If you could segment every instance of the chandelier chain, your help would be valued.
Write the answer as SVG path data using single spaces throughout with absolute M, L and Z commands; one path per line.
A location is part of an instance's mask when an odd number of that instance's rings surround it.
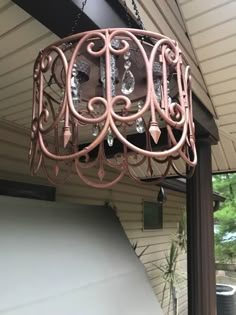
M 124 0 L 123 3 L 126 13 L 126 17 L 128 24 L 129 27 L 132 28 L 132 22 L 129 14 L 127 5 L 126 0 Z
M 73 35 L 75 32 L 79 21 L 82 14 L 83 14 L 85 6 L 87 2 L 87 0 L 84 0 L 82 3 L 81 9 L 79 11 L 74 22 L 71 30 L 71 34 L 69 35 Z
M 138 24 L 141 29 L 144 29 L 144 24 L 142 20 L 139 12 L 138 7 L 135 0 L 132 0 L 132 4 L 135 17 L 136 17 L 137 21 Z M 128 6 L 127 5 L 126 0 L 123 0 L 123 4 L 126 11 L 126 17 L 128 22 L 128 26 L 132 28 L 133 27 L 131 18 L 129 14 Z
M 132 0 L 133 9 L 135 13 L 135 15 L 137 19 L 137 21 L 141 29 L 144 29 L 144 25 L 142 19 L 141 19 L 139 11 L 135 0 Z

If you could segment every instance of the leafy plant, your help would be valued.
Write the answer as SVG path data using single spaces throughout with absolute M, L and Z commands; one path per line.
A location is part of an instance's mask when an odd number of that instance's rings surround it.
M 165 256 L 165 262 L 158 267 L 155 263 L 156 268 L 160 270 L 162 274 L 162 278 L 164 279 L 164 286 L 161 304 L 163 308 L 163 306 L 167 290 L 169 289 L 169 294 L 168 315 L 170 311 L 171 300 L 174 304 L 175 314 L 177 314 L 177 301 L 176 296 L 177 292 L 177 288 L 178 284 L 187 278 L 184 272 L 180 272 L 177 268 L 179 253 L 183 251 L 186 252 L 187 250 L 187 229 L 186 216 L 186 212 L 187 211 L 183 210 L 180 217 L 176 234 L 173 237 L 169 251 Z
M 186 210 L 183 210 L 180 217 L 178 224 L 178 226 L 176 236 L 176 242 L 177 242 L 180 249 L 180 250 L 185 252 L 186 254 L 187 248 L 187 225 L 186 214 Z
M 171 301 L 171 296 L 173 295 L 173 291 L 175 287 L 176 281 L 176 268 L 178 256 L 178 247 L 176 246 L 176 242 L 172 241 L 170 249 L 168 254 L 165 255 L 165 263 L 164 263 L 160 266 L 155 265 L 157 269 L 158 269 L 162 272 L 162 276 L 165 282 L 162 296 L 162 300 L 161 304 L 163 308 L 163 305 L 164 301 L 166 292 L 168 288 L 167 286 L 169 285 L 170 295 L 170 297 L 168 309 L 169 314 L 169 310 Z
M 213 176 L 213 186 L 215 191 L 217 191 L 226 198 L 225 202 L 221 204 L 220 209 L 214 213 L 215 223 L 215 250 L 216 260 L 220 262 L 234 262 L 236 259 L 236 210 L 235 212 L 236 204 L 236 173 L 232 174 L 221 174 Z

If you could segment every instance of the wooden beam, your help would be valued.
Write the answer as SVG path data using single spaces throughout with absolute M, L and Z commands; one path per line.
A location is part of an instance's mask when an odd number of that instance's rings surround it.
M 214 230 L 213 211 L 212 188 L 211 159 L 211 146 L 209 138 L 202 138 L 197 141 L 198 164 L 192 178 L 187 181 L 187 220 L 188 242 L 188 315 L 216 315 L 216 288 L 215 271 L 214 248 Z
M 18 5 L 59 37 L 63 38 L 71 34 L 72 27 L 77 16 L 81 12 L 82 2 L 81 0 L 42 0 L 38 1 L 26 0 L 12 0 Z M 127 14 L 123 6 L 117 0 L 113 4 L 108 1 L 102 0 L 96 0 L 96 4 L 92 1 L 88 1 L 79 19 L 75 32 L 80 32 L 97 29 L 113 27 L 127 27 L 128 23 Z M 135 20 L 130 16 L 132 27 L 139 28 Z
M 14 197 L 20 197 L 24 198 L 35 199 L 51 201 L 55 201 L 56 189 L 55 187 L 39 185 L 32 184 L 20 182 L 11 181 L 7 180 L 0 180 L 0 195 L 2 195 Z
M 186 181 L 182 180 L 179 180 L 180 177 L 178 176 L 177 178 L 172 176 L 169 178 L 167 178 L 160 184 L 156 186 L 161 186 L 167 189 L 178 192 L 185 193 L 186 193 L 187 189 L 186 186 Z M 214 192 L 213 193 L 213 201 L 220 202 L 224 202 L 225 200 L 225 198 L 219 194 Z M 145 182 L 149 182 L 153 180 L 151 179 L 144 179 L 141 181 Z M 167 197 L 168 199 L 168 196 Z

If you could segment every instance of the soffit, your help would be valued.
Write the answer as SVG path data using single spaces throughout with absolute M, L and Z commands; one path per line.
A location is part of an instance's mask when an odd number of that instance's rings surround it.
M 236 170 L 236 153 L 235 149 L 236 135 L 236 30 L 236 1 L 222 0 L 178 0 L 179 7 L 181 11 L 189 37 L 191 41 L 200 68 L 218 119 L 217 124 L 219 128 L 220 138 L 220 144 L 213 147 L 213 169 L 224 170 Z

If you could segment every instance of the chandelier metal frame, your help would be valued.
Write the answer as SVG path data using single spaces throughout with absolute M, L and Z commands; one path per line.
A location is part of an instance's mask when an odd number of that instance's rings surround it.
M 31 134 L 31 141 L 29 155 L 31 174 L 36 174 L 41 165 L 46 172 L 48 179 L 55 184 L 62 183 L 70 174 L 74 166 L 77 175 L 88 185 L 101 188 L 110 187 L 119 181 L 126 174 L 136 181 L 143 182 L 140 178 L 135 175 L 135 168 L 145 164 L 147 176 L 153 178 L 152 184 L 161 182 L 168 174 L 171 168 L 179 175 L 183 175 L 176 165 L 176 160 L 181 159 L 187 164 L 186 176 L 191 175 L 197 163 L 197 157 L 195 145 L 195 132 L 192 109 L 191 75 L 187 61 L 180 49 L 177 42 L 163 35 L 139 29 L 105 29 L 79 33 L 60 40 L 40 51 L 34 66 L 34 83 Z M 112 64 L 119 59 L 124 61 L 124 74 L 141 64 L 144 78 L 142 85 L 144 92 L 141 97 L 135 95 L 135 89 L 129 81 L 127 86 L 133 91 L 123 93 L 117 89 L 116 76 L 122 76 L 115 74 Z M 87 82 L 85 91 L 95 90 L 97 86 L 89 85 L 89 76 L 87 66 L 92 67 L 103 59 L 103 69 L 104 81 L 102 85 L 100 78 L 99 85 L 103 87 L 103 92 L 90 98 L 86 98 L 75 93 L 73 83 L 77 82 L 79 87 L 83 92 L 83 82 Z M 145 147 L 140 147 L 130 142 L 127 134 L 136 127 L 138 121 L 142 126 L 142 130 L 145 135 Z M 96 136 L 86 147 L 81 147 L 81 129 L 96 126 Z M 115 153 L 113 157 L 106 157 L 105 142 L 110 140 L 113 145 L 114 141 L 122 142 L 123 150 Z M 171 99 L 168 84 L 170 76 L 176 80 L 178 94 L 175 100 Z M 157 147 L 162 132 L 159 126 L 160 120 L 164 123 L 166 131 L 166 147 Z M 153 169 L 154 164 L 165 165 L 164 170 L 158 178 Z M 137 53 L 140 62 L 136 63 L 130 59 L 130 50 L 132 54 Z M 112 178 L 108 174 L 107 167 L 119 172 L 111 172 Z M 156 81 L 159 80 L 159 97 L 158 99 Z M 91 153 L 97 149 L 97 157 L 91 157 Z M 137 105 L 142 98 L 142 106 Z M 82 74 L 83 79 L 79 78 L 78 73 Z M 90 169 L 97 170 L 90 172 L 85 172 Z M 132 80 L 132 72 L 128 78 Z M 101 109 L 97 111 L 98 103 Z

